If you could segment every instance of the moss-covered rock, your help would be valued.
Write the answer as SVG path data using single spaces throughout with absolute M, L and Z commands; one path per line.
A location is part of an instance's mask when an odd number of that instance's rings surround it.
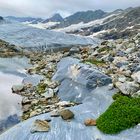
M 133 127 L 139 123 L 140 123 L 140 98 L 132 98 L 125 96 L 121 96 L 117 98 L 116 97 L 116 101 L 112 103 L 108 109 L 98 118 L 96 122 L 97 122 L 97 127 L 103 132 L 107 134 L 114 134 L 118 133 L 123 130 Z

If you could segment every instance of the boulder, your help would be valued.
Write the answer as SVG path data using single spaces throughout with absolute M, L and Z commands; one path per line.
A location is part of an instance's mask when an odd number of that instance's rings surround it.
M 53 76 L 53 80 L 58 81 L 61 83 L 59 87 L 59 90 L 58 95 L 62 100 L 69 101 L 81 102 L 87 96 L 89 96 L 90 92 L 99 87 L 106 86 L 111 83 L 112 83 L 112 81 L 110 77 L 104 74 L 99 70 L 95 67 L 91 67 L 90 65 L 79 63 L 81 62 L 77 59 L 68 57 L 66 58 L 64 58 L 58 63 L 57 70 L 56 74 Z

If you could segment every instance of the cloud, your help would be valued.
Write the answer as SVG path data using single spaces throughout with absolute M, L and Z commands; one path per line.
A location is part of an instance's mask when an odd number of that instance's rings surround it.
M 4 15 L 5 16 L 10 15 L 21 16 L 25 16 L 42 17 L 46 18 L 57 12 L 61 13 L 64 16 L 66 16 L 77 11 L 89 10 L 102 9 L 106 11 L 110 11 L 121 8 L 123 9 L 129 7 L 133 7 L 140 6 L 140 0 L 4 0 L 0 0 L 0 15 Z

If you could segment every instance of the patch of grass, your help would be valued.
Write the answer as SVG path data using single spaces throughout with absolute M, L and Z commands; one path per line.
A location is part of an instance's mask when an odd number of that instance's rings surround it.
M 38 84 L 36 88 L 37 93 L 41 94 L 46 92 L 47 84 L 46 84 L 42 82 Z
M 94 64 L 98 66 L 101 66 L 106 64 L 104 61 L 95 59 L 88 59 L 90 60 L 86 60 L 85 63 L 89 63 Z
M 106 47 L 99 48 L 98 51 L 100 53 L 106 51 L 108 52 L 112 49 L 110 48 L 106 46 Z
M 116 134 L 123 130 L 133 127 L 139 123 L 140 123 L 140 98 L 132 98 L 125 96 L 120 96 L 122 97 L 117 97 L 115 101 L 110 106 L 97 120 L 97 125 L 98 129 L 100 129 L 103 133 L 110 134 Z
M 122 94 L 123 93 L 118 92 L 112 96 L 113 100 L 115 100 L 123 96 L 126 96 Z

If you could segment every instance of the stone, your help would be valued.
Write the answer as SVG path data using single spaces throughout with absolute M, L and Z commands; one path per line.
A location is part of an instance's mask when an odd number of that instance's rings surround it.
M 62 101 L 56 104 L 59 106 L 66 107 L 70 107 L 71 105 L 71 103 L 67 101 Z
M 46 92 L 43 94 L 42 94 L 46 99 L 51 98 L 54 96 L 54 92 L 53 89 L 49 88 L 48 88 Z
M 30 104 L 27 104 L 23 106 L 22 107 L 23 112 L 28 112 L 31 106 Z
M 115 85 L 123 94 L 127 95 L 131 95 L 131 96 L 136 92 L 139 90 L 139 84 L 135 83 L 134 81 L 132 82 L 127 81 L 123 83 L 119 82 L 116 82 Z
M 118 81 L 124 83 L 126 81 L 126 77 L 124 76 L 122 76 L 118 78 Z
M 77 47 L 72 47 L 69 51 L 69 55 L 74 55 L 72 54 L 77 53 L 81 50 Z
M 50 116 L 53 117 L 59 117 L 60 115 L 58 110 L 53 110 L 55 111 L 52 111 Z
M 30 113 L 30 117 L 31 117 L 35 116 L 39 114 L 37 111 L 33 111 Z
M 73 112 L 68 109 L 60 111 L 60 116 L 61 116 L 63 120 L 67 120 L 75 118 L 74 117 L 74 116 Z
M 84 123 L 86 126 L 96 126 L 96 120 L 92 119 L 86 119 Z
M 24 86 L 22 85 L 13 85 L 12 87 L 12 91 L 13 93 L 17 93 L 23 91 L 24 90 Z
M 140 83 L 140 71 L 139 71 L 135 73 L 130 76 L 137 82 Z
M 112 83 L 108 85 L 108 89 L 111 90 L 113 89 L 113 84 Z
M 48 132 L 50 130 L 50 126 L 48 121 L 46 120 L 35 120 L 32 126 L 30 131 L 31 133 L 40 132 Z
M 114 64 L 121 63 L 127 63 L 128 61 L 129 60 L 125 57 L 114 57 L 114 61 L 113 62 Z
M 140 96 L 140 90 L 136 92 L 132 95 L 132 97 L 137 98 L 139 98 Z

